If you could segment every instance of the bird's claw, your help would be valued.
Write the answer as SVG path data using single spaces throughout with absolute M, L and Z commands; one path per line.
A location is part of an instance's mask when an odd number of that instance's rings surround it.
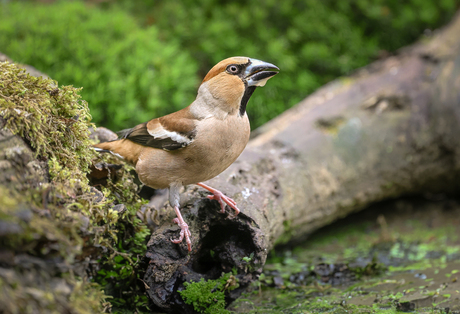
M 191 243 L 190 236 L 191 238 L 191 233 L 189 229 L 187 224 L 184 221 L 182 224 L 178 218 L 174 218 L 173 221 L 174 223 L 178 224 L 178 225 L 181 229 L 179 238 L 175 240 L 174 239 L 170 239 L 172 243 L 178 244 L 182 242 L 185 236 L 186 244 L 187 242 L 188 251 L 191 251 Z
M 235 215 L 238 215 L 240 211 L 236 205 L 236 203 L 233 199 L 226 196 L 221 192 L 217 190 L 214 190 L 213 195 L 208 195 L 207 197 L 212 200 L 217 200 L 219 203 L 221 207 L 221 212 L 225 214 L 225 203 L 235 210 Z

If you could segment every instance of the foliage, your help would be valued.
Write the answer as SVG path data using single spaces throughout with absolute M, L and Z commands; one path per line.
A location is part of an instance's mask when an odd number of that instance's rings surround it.
M 129 15 L 116 8 L 105 10 L 90 9 L 81 2 L 71 1 L 45 5 L 35 5 L 31 3 L 11 3 L 1 5 L 0 16 L 0 51 L 12 57 L 15 61 L 32 65 L 56 79 L 62 84 L 70 84 L 84 88 L 81 94 L 89 103 L 92 115 L 97 123 L 116 129 L 125 128 L 156 116 L 180 109 L 193 100 L 198 81 L 196 75 L 196 63 L 172 40 L 166 44 L 161 42 L 156 28 L 141 29 Z
M 18 61 L 34 65 L 65 84 L 83 86 L 83 98 L 88 100 L 96 122 L 115 129 L 122 129 L 183 107 L 193 101 L 199 81 L 215 63 L 229 56 L 244 55 L 271 62 L 280 67 L 281 73 L 264 88 L 257 91 L 250 100 L 248 112 L 253 125 L 257 127 L 298 102 L 317 88 L 335 78 L 367 64 L 384 51 L 392 51 L 417 39 L 425 30 L 439 27 L 451 17 L 460 4 L 460 0 L 412 0 L 408 1 L 384 0 L 359 0 L 337 1 L 297 0 L 235 1 L 207 0 L 197 3 L 191 0 L 170 1 L 162 0 L 149 0 L 135 1 L 100 1 L 98 7 L 72 2 L 58 2 L 45 6 L 21 2 L 4 4 L 0 19 L 0 49 Z
M 88 128 L 92 126 L 86 102 L 80 100 L 79 90 L 69 86 L 59 87 L 53 80 L 29 76 L 14 64 L 3 62 L 0 66 L 0 113 L 2 126 L 25 139 L 34 151 L 26 149 L 26 145 L 10 147 L 0 152 L 0 162 L 5 169 L 14 168 L 16 172 L 0 178 L 0 245 L 7 255 L 22 256 L 4 273 L 0 273 L 0 312 L 22 312 L 24 306 L 39 312 L 61 313 L 71 310 L 78 313 L 103 312 L 111 307 L 105 300 L 108 294 L 114 295 L 111 301 L 115 305 L 125 304 L 130 310 L 145 309 L 147 302 L 142 284 L 143 268 L 139 266 L 145 253 L 149 229 L 135 216 L 143 202 L 139 199 L 134 179 L 126 166 L 117 170 L 113 179 L 99 189 L 89 186 L 87 176 L 92 161 L 120 162 L 109 155 L 101 157 L 92 151 Z M 86 276 L 79 265 L 90 262 L 94 284 L 74 275 Z M 42 171 L 37 171 L 33 168 L 41 168 L 40 163 L 49 165 Z M 123 204 L 120 210 L 115 209 L 116 204 Z
M 144 25 L 158 28 L 163 39 L 178 41 L 200 64 L 200 77 L 204 75 L 215 63 L 229 56 L 244 55 L 274 63 L 281 69 L 280 74 L 269 82 L 266 87 L 255 92 L 247 108 L 253 126 L 259 126 L 297 103 L 320 86 L 357 68 L 364 66 L 377 57 L 382 50 L 393 51 L 416 40 L 426 29 L 433 29 L 448 21 L 460 4 L 460 0 L 412 0 L 408 1 L 386 0 L 352 0 L 344 1 L 292 0 L 240 1 L 204 0 L 198 6 L 194 0 L 169 1 L 165 0 L 144 0 L 139 3 L 126 0 L 113 2 L 128 9 L 136 16 L 143 16 Z
M 230 312 L 224 309 L 226 305 L 225 298 L 225 290 L 231 291 L 238 287 L 237 279 L 233 275 L 232 273 L 222 273 L 221 277 L 215 280 L 209 280 L 205 281 L 202 277 L 199 282 L 189 282 L 183 283 L 186 289 L 179 292 L 186 304 L 192 304 L 195 310 L 200 313 L 209 314 L 225 314 Z

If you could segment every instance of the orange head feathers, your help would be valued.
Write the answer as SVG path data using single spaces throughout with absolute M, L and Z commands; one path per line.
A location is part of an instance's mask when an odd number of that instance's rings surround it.
M 278 73 L 279 68 L 272 64 L 255 59 L 246 57 L 232 57 L 223 60 L 214 66 L 203 79 L 201 88 L 206 88 L 214 98 L 219 100 L 233 111 L 235 109 L 239 109 L 240 115 L 244 115 L 247 103 L 252 94 L 257 86 L 264 86 L 267 80 Z

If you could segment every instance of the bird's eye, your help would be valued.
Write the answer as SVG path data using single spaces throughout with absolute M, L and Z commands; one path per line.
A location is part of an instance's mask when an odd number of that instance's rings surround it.
M 232 74 L 237 74 L 239 72 L 239 68 L 235 65 L 230 65 L 227 67 L 227 71 Z

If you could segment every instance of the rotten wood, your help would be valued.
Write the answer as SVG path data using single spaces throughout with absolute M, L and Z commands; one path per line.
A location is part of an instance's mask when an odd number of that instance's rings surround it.
M 349 77 L 337 79 L 323 87 L 296 106 L 254 132 L 254 137 L 238 160 L 222 174 L 207 182 L 236 200 L 242 212 L 236 218 L 229 209 L 225 214 L 220 213 L 217 203 L 205 198 L 206 193 L 191 186 L 183 194 L 182 211 L 192 233 L 193 249 L 188 253 L 185 244 L 175 245 L 168 240 L 178 236 L 178 227 L 171 222 L 172 215 L 166 214 L 151 238 L 146 256 L 150 261 L 144 280 L 147 286 L 147 293 L 156 305 L 164 311 L 186 313 L 193 313 L 192 307 L 185 304 L 178 292 L 184 288 L 184 281 L 215 278 L 236 268 L 240 287 L 228 295 L 228 301 L 235 299 L 261 272 L 269 250 L 279 243 L 308 240 L 308 235 L 333 221 L 381 200 L 412 194 L 435 193 L 454 193 L 459 190 L 460 158 L 460 35 L 460 15 L 451 24 L 430 39 L 399 51 L 397 55 L 373 63 Z

